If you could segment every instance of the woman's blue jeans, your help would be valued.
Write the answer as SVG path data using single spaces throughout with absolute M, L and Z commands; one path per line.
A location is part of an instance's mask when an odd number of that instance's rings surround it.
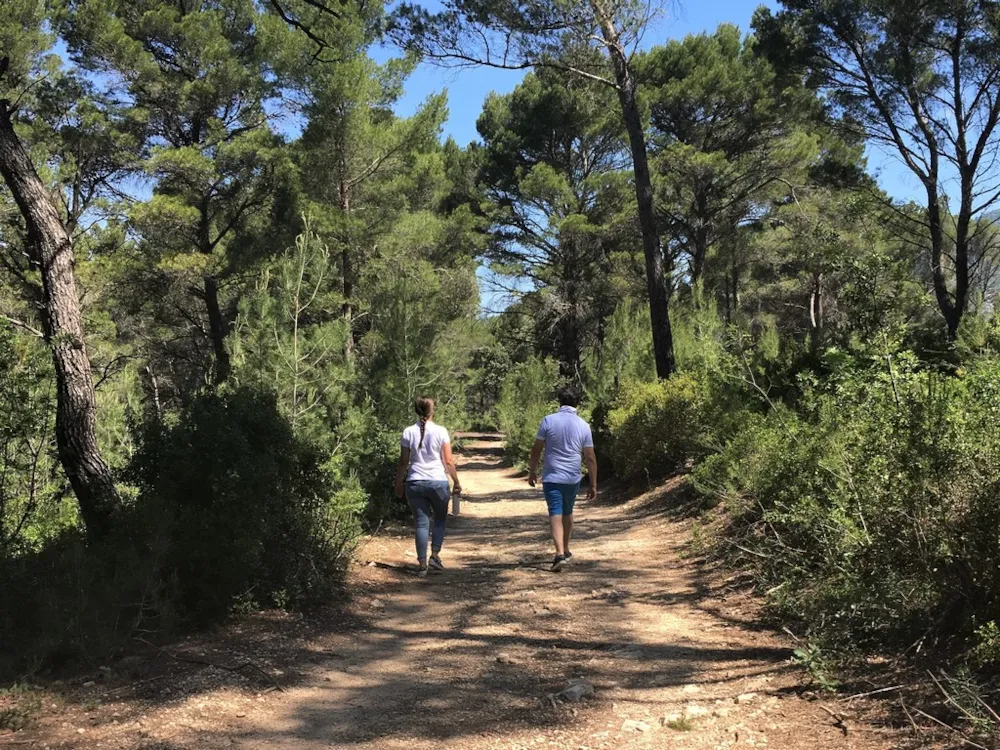
M 450 497 L 450 489 L 447 481 L 416 480 L 407 482 L 405 486 L 405 496 L 413 512 L 415 521 L 415 539 L 417 556 L 421 565 L 426 564 L 428 540 L 431 516 L 433 516 L 432 553 L 437 554 L 443 545 Z

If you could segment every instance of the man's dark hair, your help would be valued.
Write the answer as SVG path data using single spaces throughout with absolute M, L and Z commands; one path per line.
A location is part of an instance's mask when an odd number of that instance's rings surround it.
M 561 406 L 577 407 L 583 399 L 583 395 L 582 391 L 578 386 L 572 385 L 567 385 L 560 388 L 557 392 L 557 398 Z

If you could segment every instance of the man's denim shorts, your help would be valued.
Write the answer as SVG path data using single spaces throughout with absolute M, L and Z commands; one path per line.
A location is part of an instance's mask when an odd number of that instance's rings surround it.
M 580 487 L 580 483 L 566 484 L 543 482 L 543 492 L 548 508 L 549 516 L 564 515 L 572 515 L 576 499 Z

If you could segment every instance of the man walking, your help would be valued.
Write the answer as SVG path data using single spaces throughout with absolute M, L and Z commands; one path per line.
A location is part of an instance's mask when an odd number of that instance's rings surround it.
M 581 481 L 581 457 L 587 466 L 589 481 L 588 500 L 594 499 L 597 494 L 597 464 L 591 428 L 577 413 L 576 408 L 582 399 L 581 390 L 574 386 L 565 386 L 557 393 L 560 410 L 543 418 L 530 454 L 529 475 L 529 486 L 536 487 L 538 462 L 544 450 L 544 462 L 542 474 L 543 492 L 548 508 L 552 537 L 557 552 L 551 569 L 558 572 L 573 557 L 569 547 L 573 526 L 573 512 Z

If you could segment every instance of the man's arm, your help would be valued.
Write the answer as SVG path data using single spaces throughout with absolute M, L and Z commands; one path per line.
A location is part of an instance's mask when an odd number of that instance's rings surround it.
M 545 443 L 543 439 L 536 438 L 531 450 L 529 462 L 529 473 L 528 482 L 530 486 L 535 487 L 537 483 L 537 468 L 539 460 L 542 454 Z
M 410 460 L 410 447 L 403 446 L 401 449 L 400 458 L 398 463 L 394 486 L 396 496 L 400 498 L 404 498 L 404 482 L 405 476 Z
M 592 446 L 583 448 L 584 460 L 587 467 L 589 482 L 589 488 L 587 498 L 592 501 L 597 495 L 597 483 L 598 481 L 596 451 Z

